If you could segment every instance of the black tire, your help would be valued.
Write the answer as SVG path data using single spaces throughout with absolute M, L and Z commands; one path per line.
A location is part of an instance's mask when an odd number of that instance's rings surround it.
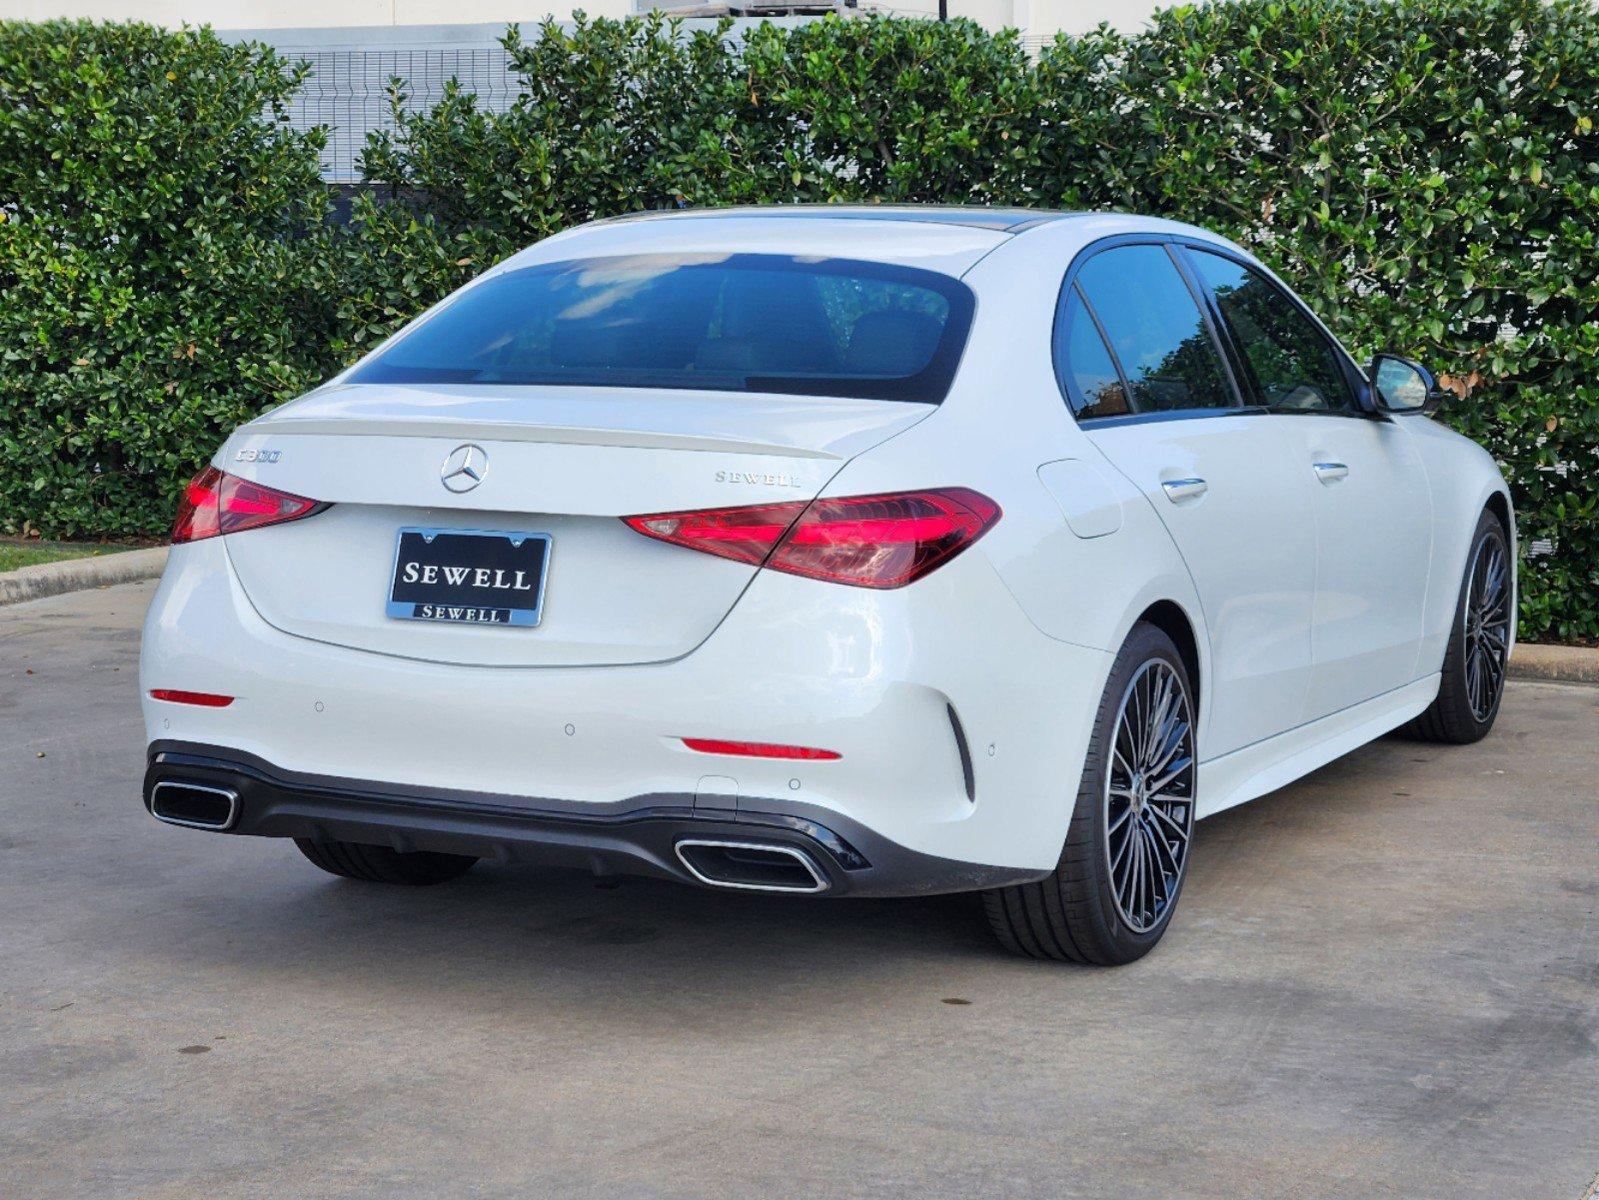
M 306 858 L 319 868 L 337 876 L 364 881 L 415 886 L 435 885 L 455 879 L 466 872 L 478 861 L 476 857 L 426 851 L 401 853 L 389 848 L 335 840 L 319 841 L 295 837 L 295 844 Z
M 1439 693 L 1427 710 L 1399 730 L 1412 739 L 1439 743 L 1468 744 L 1482 739 L 1493 727 L 1502 697 L 1507 654 L 1491 661 L 1482 657 L 1494 650 L 1489 635 L 1478 632 L 1484 625 L 1480 613 L 1473 615 L 1473 586 L 1483 568 L 1494 560 L 1495 553 L 1504 565 L 1502 648 L 1506 648 L 1515 617 L 1509 538 L 1501 520 L 1491 511 L 1483 512 L 1471 543 L 1443 663 Z M 1481 681 L 1495 674 L 1491 696 L 1485 701 Z
M 1180 654 L 1169 636 L 1152 625 L 1138 624 L 1115 658 L 1098 711 L 1067 837 L 1056 869 L 1041 881 L 989 891 L 984 898 L 989 922 L 1002 945 L 1023 956 L 1101 965 L 1130 963 L 1148 953 L 1165 933 L 1179 900 L 1193 834 L 1193 803 L 1197 758 L 1194 748 L 1192 685 Z M 1152 675 L 1162 681 L 1172 678 L 1180 689 L 1182 727 L 1173 732 L 1181 751 L 1161 772 L 1178 765 L 1183 777 L 1154 799 L 1112 801 L 1113 774 L 1144 796 L 1144 775 L 1131 776 L 1113 761 L 1124 704 L 1133 704 L 1134 686 Z M 1166 886 L 1164 908 L 1150 910 L 1151 921 L 1133 922 L 1127 916 L 1116 892 L 1124 874 L 1130 883 L 1134 846 L 1137 823 L 1131 818 L 1158 804 L 1164 813 L 1177 813 L 1186 830 L 1173 883 L 1153 842 L 1140 840 L 1137 851 L 1151 850 L 1149 861 L 1162 868 L 1162 882 L 1150 877 L 1151 887 Z M 1114 868 L 1110 827 L 1125 824 L 1120 868 Z M 1126 811 L 1113 819 L 1110 809 L 1119 802 Z M 1155 828 L 1163 828 L 1152 811 L 1146 821 Z

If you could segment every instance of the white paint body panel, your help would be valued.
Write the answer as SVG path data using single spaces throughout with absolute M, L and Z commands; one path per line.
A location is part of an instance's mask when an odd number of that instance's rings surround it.
M 871 220 L 661 219 L 584 227 L 545 241 L 503 265 L 649 251 L 810 253 L 913 265 L 964 277 L 978 302 L 962 364 L 943 405 L 567 388 L 400 388 L 331 384 L 240 429 L 217 454 L 215 466 L 334 506 L 302 522 L 176 547 L 147 619 L 141 673 L 148 738 L 234 748 L 293 772 L 584 803 L 611 810 L 648 793 L 690 793 L 718 806 L 792 800 L 843 814 L 908 849 L 972 863 L 1046 871 L 1058 860 L 1095 714 L 1117 648 L 1151 604 L 1175 605 L 1193 631 L 1200 684 L 1200 814 L 1262 794 L 1410 718 L 1432 699 L 1470 535 L 1485 502 L 1505 489 L 1489 457 L 1423 417 L 1326 429 L 1276 416 L 1079 428 L 1061 398 L 1050 359 L 1054 310 L 1067 264 L 1097 239 L 1135 231 L 1174 232 L 1224 245 L 1214 234 L 1144 218 L 1084 215 L 1018 232 Z M 1005 515 L 976 546 L 908 588 L 875 592 L 744 567 L 634 535 L 619 515 L 937 486 L 971 487 L 997 500 Z M 385 620 L 382 608 L 397 528 L 416 524 L 548 532 L 554 537 L 544 625 L 535 630 L 437 627 Z M 681 746 L 683 735 L 827 747 L 839 760 L 803 763 L 697 755 Z M 488 450 L 490 470 L 478 491 L 456 497 L 438 479 L 443 457 L 468 440 Z M 202 709 L 148 700 L 162 686 L 237 696 L 230 708 Z M 976 802 L 969 800 L 947 714 L 957 710 L 972 752 Z M 1173 505 L 1160 486 L 1180 470 L 1207 478 L 1205 495 Z M 1324 488 L 1307 464 L 1322 452 L 1351 458 L 1349 479 Z M 238 455 L 280 450 L 275 464 Z
M 1414 440 L 1399 422 L 1380 422 L 1306 414 L 1281 419 L 1292 469 L 1300 474 L 1312 499 L 1316 570 L 1315 604 L 1312 619 L 1314 665 L 1302 721 L 1326 716 L 1411 682 L 1418 676 L 1424 607 L 1431 561 L 1431 494 Z M 1346 466 L 1348 475 L 1318 478 L 1315 463 Z
M 1317 565 L 1309 482 L 1290 460 L 1283 429 L 1271 415 L 1248 415 L 1115 426 L 1090 433 L 1094 445 L 1135 484 L 1171 534 L 1196 585 L 1210 638 L 1213 687 L 1202 730 L 1203 746 L 1221 755 L 1282 731 L 1285 714 L 1300 714 L 1311 677 L 1312 611 Z M 1163 484 L 1190 479 L 1205 481 L 1205 492 L 1173 501 Z

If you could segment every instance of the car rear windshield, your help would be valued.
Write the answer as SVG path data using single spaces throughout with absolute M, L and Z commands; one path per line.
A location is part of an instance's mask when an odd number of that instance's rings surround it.
M 735 255 L 652 255 L 572 260 L 511 271 L 472 287 L 397 341 L 360 364 L 347 379 L 357 383 L 532 384 L 799 394 L 939 403 L 947 392 L 967 336 L 975 303 L 970 290 L 954 278 L 933 272 L 852 260 L 739 254 Z

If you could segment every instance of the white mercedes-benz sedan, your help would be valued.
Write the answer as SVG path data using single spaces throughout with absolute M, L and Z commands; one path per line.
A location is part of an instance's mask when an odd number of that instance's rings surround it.
M 144 636 L 141 684 L 149 744 L 144 803 L 163 822 L 237 834 L 291 837 L 317 867 L 355 879 L 415 884 L 447 881 L 480 860 L 523 860 L 733 889 L 829 896 L 981 891 L 1000 942 L 1027 955 L 1109 964 L 1136 960 L 1164 935 L 1181 893 L 1197 819 L 1264 794 L 1393 729 L 1448 743 L 1480 739 L 1494 723 L 1515 628 L 1515 532 L 1506 486 L 1488 453 L 1428 418 L 1441 393 L 1424 368 L 1388 354 L 1362 369 L 1283 283 L 1236 245 L 1196 227 L 1133 216 L 951 208 L 780 207 L 653 214 L 587 225 L 545 240 L 486 272 L 326 385 L 239 428 L 188 486 Z

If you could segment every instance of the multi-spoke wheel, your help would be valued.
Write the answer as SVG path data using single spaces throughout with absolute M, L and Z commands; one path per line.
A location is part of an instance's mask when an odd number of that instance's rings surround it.
M 1164 933 L 1180 896 L 1193 835 L 1196 771 L 1194 716 L 1196 708 L 1187 667 L 1169 635 L 1152 625 L 1136 625 L 1114 662 L 1100 705 L 1065 845 L 1055 871 L 1040 881 L 989 892 L 985 898 L 989 920 L 1002 943 L 1020 954 L 1108 965 L 1130 962 L 1148 952 Z
M 1508 659 L 1510 620 L 1510 574 L 1507 548 L 1501 539 L 1485 538 L 1478 542 L 1469 576 L 1468 593 L 1463 617 L 1466 648 L 1467 695 L 1473 717 L 1479 722 L 1489 720 L 1497 706 Z
M 1423 740 L 1462 743 L 1477 741 L 1491 729 L 1502 698 L 1515 612 L 1515 601 L 1511 554 L 1506 531 L 1494 513 L 1484 513 L 1475 533 L 1460 590 L 1455 619 L 1445 653 L 1438 696 L 1423 714 L 1406 726 L 1406 732 Z
M 1195 765 L 1192 718 L 1184 685 L 1174 668 L 1158 657 L 1142 664 L 1122 699 L 1104 797 L 1107 863 L 1118 915 L 1135 932 L 1144 933 L 1156 927 L 1174 900 L 1183 875 L 1192 833 Z

